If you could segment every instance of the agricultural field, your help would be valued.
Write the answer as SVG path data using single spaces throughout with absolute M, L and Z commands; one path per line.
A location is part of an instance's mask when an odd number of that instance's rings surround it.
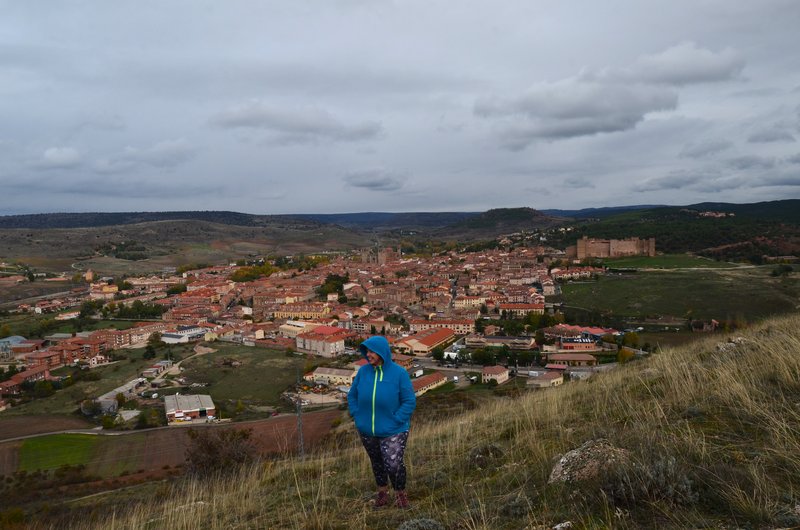
M 155 471 L 167 466 L 180 466 L 184 461 L 188 444 L 187 427 L 168 427 L 113 436 L 90 434 L 58 434 L 41 436 L 18 442 L 0 443 L 0 466 L 0 477 L 19 471 L 52 470 L 65 465 L 85 465 L 87 475 L 108 478 L 138 471 Z M 293 415 L 285 415 L 269 419 L 251 422 L 198 427 L 217 429 L 242 428 L 252 429 L 252 438 L 261 453 L 283 453 L 294 450 L 297 446 L 297 422 Z M 343 413 L 338 410 L 329 410 L 303 414 L 303 436 L 308 447 L 316 445 Z
M 707 258 L 685 254 L 667 254 L 653 257 L 641 256 L 635 256 L 622 258 L 606 259 L 602 260 L 604 265 L 611 268 L 664 269 L 699 268 L 731 268 L 740 267 L 740 264 L 718 261 Z
M 5 309 L 12 309 L 21 303 L 40 297 L 55 295 L 62 293 L 67 293 L 77 285 L 70 282 L 55 282 L 36 281 L 32 282 L 25 282 L 0 288 L 0 308 Z
M 54 435 L 31 438 L 24 441 L 20 447 L 19 462 L 18 470 L 29 472 L 41 469 L 53 469 L 63 465 L 84 465 L 89 462 L 100 440 L 99 436 L 86 434 L 56 434 Z
M 226 344 L 218 341 L 211 346 L 217 351 L 189 359 L 183 363 L 181 376 L 191 383 L 210 383 L 203 389 L 203 393 L 209 393 L 214 401 L 239 400 L 255 405 L 278 405 L 280 401 L 280 394 L 284 391 L 310 368 L 306 363 L 305 357 L 294 355 L 287 356 L 286 352 Z
M 771 277 L 774 266 L 762 266 L 731 269 L 683 269 L 639 272 L 634 274 L 609 274 L 591 282 L 575 282 L 562 285 L 562 298 L 568 314 L 583 315 L 611 324 L 620 321 L 632 323 L 659 323 L 659 319 L 672 325 L 685 321 L 689 317 L 700 319 L 715 319 L 721 322 L 734 320 L 741 324 L 758 321 L 768 316 L 796 311 L 800 303 L 800 274 L 793 273 L 783 277 Z
M 144 320 L 93 320 L 82 326 L 82 331 L 93 331 L 103 329 L 113 329 L 124 330 L 134 327 L 138 322 L 142 322 Z M 71 320 L 63 321 L 63 324 L 49 333 L 69 333 L 75 331 L 75 327 Z

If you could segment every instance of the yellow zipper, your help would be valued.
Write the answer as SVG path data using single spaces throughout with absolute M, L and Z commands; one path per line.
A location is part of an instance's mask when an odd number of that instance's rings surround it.
M 378 375 L 376 371 L 375 375 L 373 387 L 372 404 L 372 431 L 373 437 L 375 434 L 375 401 L 378 378 Z M 382 382 L 383 375 L 382 368 L 380 366 L 376 367 L 380 372 L 380 379 Z

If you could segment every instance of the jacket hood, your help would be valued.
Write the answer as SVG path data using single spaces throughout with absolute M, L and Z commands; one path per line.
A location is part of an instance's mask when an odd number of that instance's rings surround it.
M 391 354 L 391 349 L 388 340 L 382 336 L 374 336 L 367 339 L 360 344 L 359 349 L 363 357 L 366 359 L 367 351 L 372 351 L 379 355 L 382 358 L 385 365 L 392 363 Z

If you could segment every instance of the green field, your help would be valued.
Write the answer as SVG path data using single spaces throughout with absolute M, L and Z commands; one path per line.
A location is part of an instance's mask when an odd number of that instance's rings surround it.
M 20 449 L 18 470 L 30 472 L 41 469 L 54 469 L 64 465 L 88 464 L 100 439 L 97 435 L 71 434 L 57 434 L 53 435 L 31 438 L 24 441 Z
M 93 331 L 103 329 L 113 329 L 124 330 L 134 327 L 136 323 L 141 321 L 117 320 L 94 320 L 82 327 L 82 331 Z M 66 320 L 62 325 L 50 332 L 51 333 L 69 333 L 75 331 L 74 326 L 71 320 Z
M 688 317 L 704 319 L 756 321 L 770 315 L 797 311 L 800 307 L 800 274 L 795 273 L 783 278 L 774 278 L 770 274 L 774 266 L 728 269 L 643 271 L 633 274 L 601 276 L 598 281 L 567 283 L 562 286 L 562 298 L 568 313 L 576 315 L 577 319 L 599 319 L 598 324 L 622 320 L 636 322 L 659 319 L 681 321 Z
M 306 361 L 304 357 L 293 355 L 289 357 L 283 352 L 216 342 L 207 346 L 218 350 L 213 353 L 195 357 L 182 364 L 183 371 L 181 375 L 191 383 L 210 383 L 210 386 L 204 388 L 202 393 L 209 393 L 215 401 L 240 399 L 251 404 L 268 405 L 279 405 L 280 395 L 290 385 L 295 382 L 298 374 L 302 377 Z M 241 365 L 235 367 L 222 365 L 225 358 L 238 361 Z
M 737 264 L 712 260 L 707 258 L 699 257 L 686 254 L 670 254 L 652 257 L 640 256 L 602 260 L 604 265 L 611 268 L 646 268 L 669 269 L 692 268 L 729 268 L 742 266 Z

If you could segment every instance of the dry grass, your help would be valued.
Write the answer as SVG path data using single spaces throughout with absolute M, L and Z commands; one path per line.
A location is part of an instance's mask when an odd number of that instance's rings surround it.
M 412 511 L 385 510 L 373 513 L 367 502 L 373 489 L 367 460 L 354 435 L 339 447 L 303 460 L 289 457 L 244 470 L 238 476 L 206 482 L 186 482 L 171 486 L 165 495 L 105 519 L 74 524 L 78 528 L 138 529 L 145 528 L 206 529 L 257 528 L 329 529 L 338 528 L 395 528 L 408 519 L 433 518 L 448 528 L 481 529 L 549 527 L 569 519 L 579 528 L 714 527 L 725 525 L 761 527 L 800 525 L 800 492 L 800 316 L 777 319 L 743 333 L 740 343 L 725 342 L 719 334 L 682 349 L 670 350 L 584 382 L 498 401 L 461 415 L 413 428 L 407 455 Z M 615 488 L 632 487 L 646 493 L 621 504 L 607 484 L 549 485 L 546 481 L 557 456 L 598 436 L 629 450 L 639 471 L 632 482 L 617 482 Z M 488 455 L 481 470 L 474 464 L 477 453 Z

